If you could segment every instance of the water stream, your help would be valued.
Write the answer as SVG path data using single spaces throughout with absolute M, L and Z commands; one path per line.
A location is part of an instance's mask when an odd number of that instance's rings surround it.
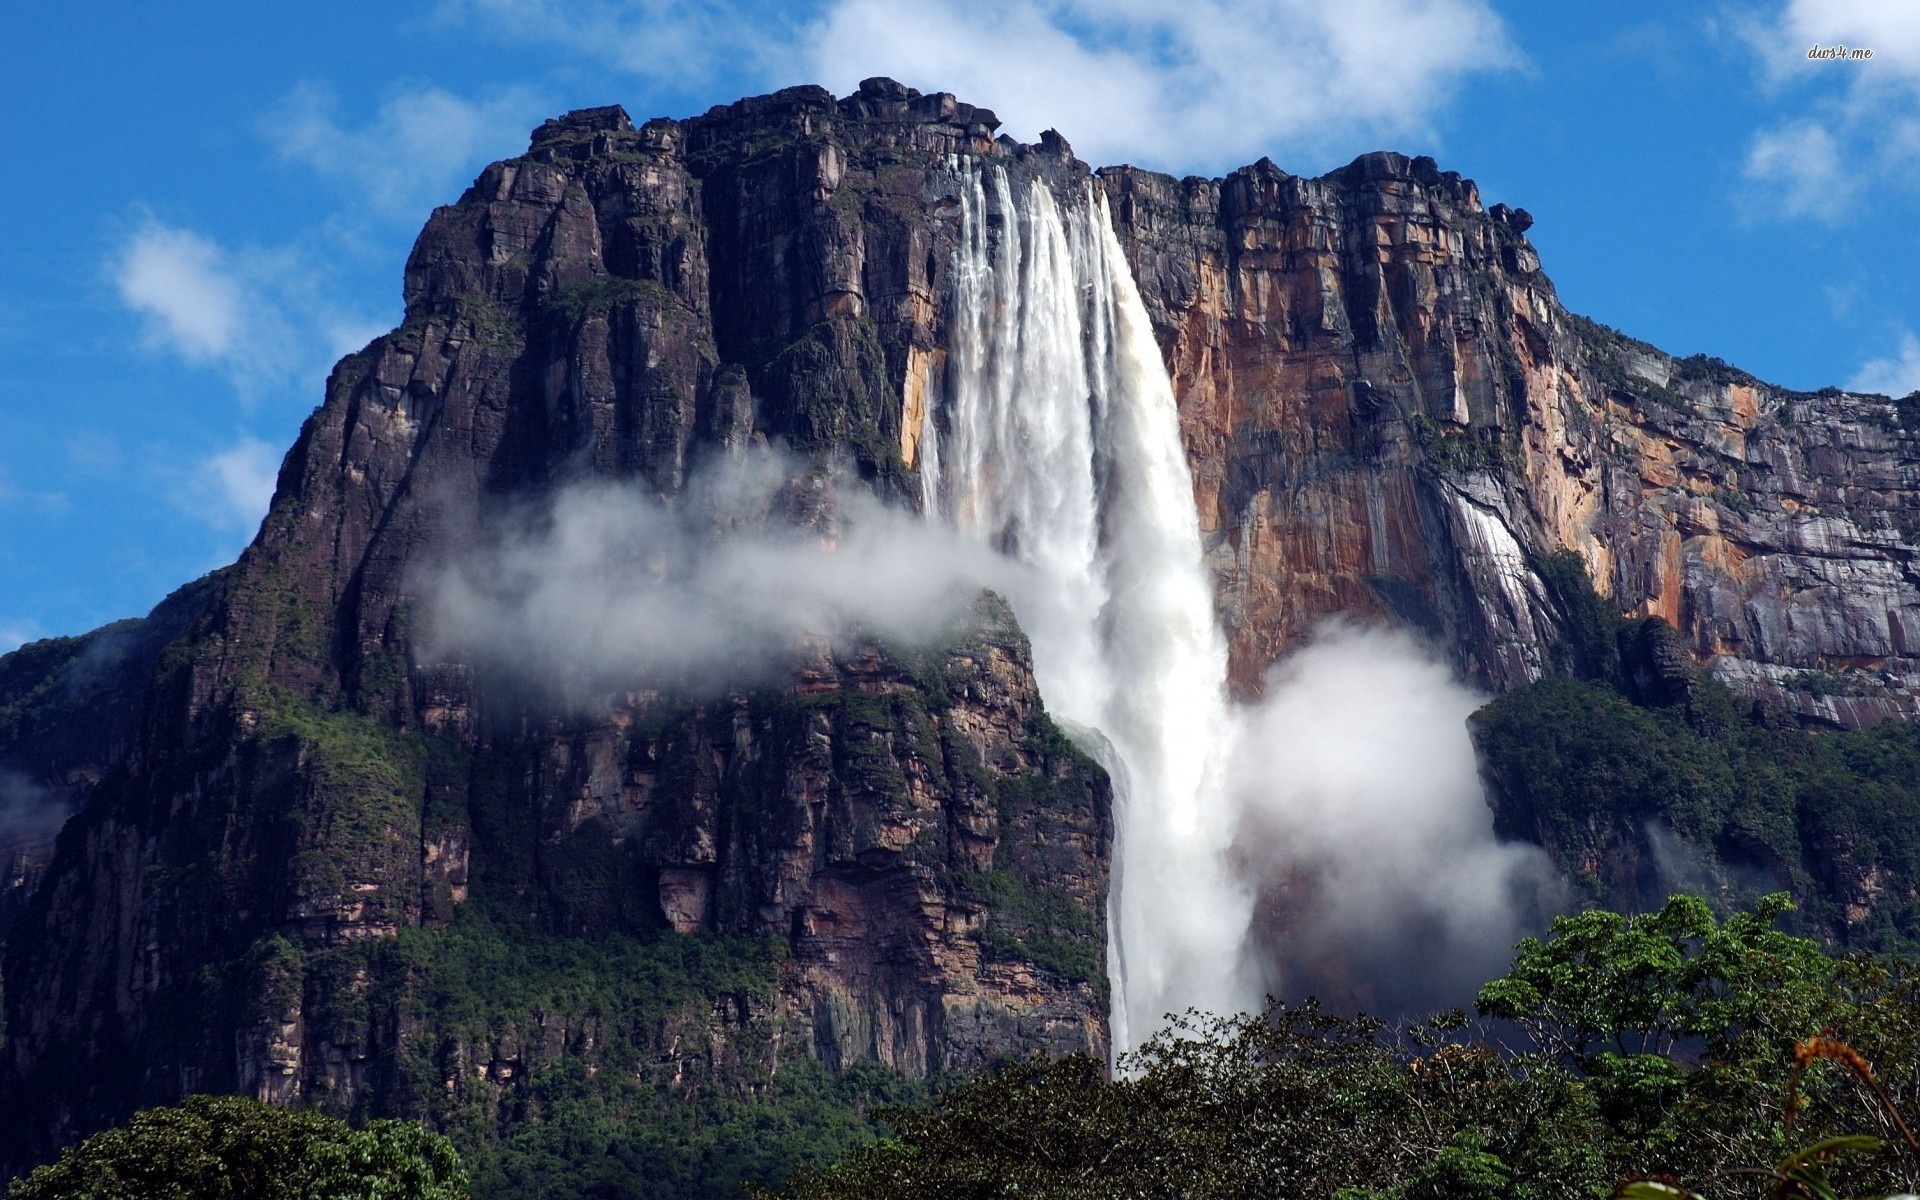
M 1240 960 L 1252 900 L 1223 861 L 1234 831 L 1224 789 L 1230 733 L 1225 686 L 1227 649 L 1216 619 L 1173 390 L 1103 197 L 1088 188 L 1062 199 L 1038 181 L 1015 187 L 1001 167 L 956 162 L 962 185 L 961 231 L 953 266 L 949 350 L 940 421 L 930 415 L 921 442 L 926 506 L 1029 568 L 1011 601 L 1032 642 L 1036 675 L 1050 714 L 1104 761 L 1114 780 L 1116 835 L 1109 917 L 1111 1029 L 1116 1052 L 1131 1048 L 1158 1028 L 1169 1011 L 1238 1011 L 1259 997 Z

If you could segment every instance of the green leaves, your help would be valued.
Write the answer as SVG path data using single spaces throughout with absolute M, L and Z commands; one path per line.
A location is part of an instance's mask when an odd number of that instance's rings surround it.
M 1521 942 L 1512 971 L 1481 990 L 1481 1012 L 1530 1028 L 1538 1039 L 1500 1052 L 1486 1043 L 1496 1030 L 1451 1016 L 1403 1028 L 1275 1003 L 1263 1014 L 1224 1021 L 1190 1015 L 1129 1058 L 1125 1076 L 1109 1080 L 1093 1060 L 1027 1061 L 946 1093 L 933 1105 L 887 1112 L 893 1136 L 791 1182 L 797 1200 L 973 1200 L 991 1197 L 1172 1197 L 1213 1200 L 1278 1196 L 1370 1200 L 1685 1200 L 1756 1193 L 1756 1179 L 1774 1178 L 1778 1200 L 1831 1200 L 1895 1188 L 1913 1168 L 1859 1128 L 1875 1117 L 1835 1054 L 1814 1054 L 1794 1077 L 1794 1044 L 1826 1026 L 1871 1045 L 1893 1095 L 1920 1096 L 1920 989 L 1892 962 L 1828 958 L 1815 944 L 1771 928 L 1788 906 L 1782 895 L 1720 921 L 1698 897 L 1675 896 L 1657 912 L 1631 916 L 1597 910 L 1560 919 L 1545 938 Z M 1798 1081 L 1804 1103 L 1791 1131 L 1784 1120 L 1789 1077 Z
M 127 1126 L 98 1133 L 10 1186 L 7 1200 L 466 1200 L 468 1177 L 449 1141 L 410 1122 L 376 1121 L 355 1132 L 342 1121 L 312 1111 L 278 1108 L 237 1096 L 193 1096 L 173 1108 L 156 1108 L 137 1113 Z
M 1481 1015 L 1520 1023 L 1541 1051 L 1558 1056 L 1581 1073 L 1595 1074 L 1602 1056 L 1668 1056 L 1682 1039 L 1699 1038 L 1720 1049 L 1743 1037 L 1788 1042 L 1815 1032 L 1833 1009 L 1833 964 L 1814 942 L 1773 931 L 1772 922 L 1792 906 L 1782 892 L 1765 898 L 1755 909 L 1718 924 L 1703 899 L 1675 894 L 1658 912 L 1630 918 L 1600 909 L 1554 919 L 1549 942 L 1529 938 L 1520 943 L 1512 972 L 1482 988 L 1476 1003 Z

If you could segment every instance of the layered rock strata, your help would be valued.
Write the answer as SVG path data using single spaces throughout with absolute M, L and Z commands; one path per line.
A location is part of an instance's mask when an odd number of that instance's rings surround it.
M 1535 565 L 1561 547 L 1579 551 L 1599 589 L 1627 613 L 1665 617 L 1698 659 L 1736 687 L 1828 724 L 1855 725 L 1913 711 L 1920 587 L 1912 565 L 1920 523 L 1919 416 L 1880 397 L 1785 391 L 1705 356 L 1679 360 L 1564 311 L 1524 232 L 1532 220 L 1499 205 L 1484 210 L 1475 184 L 1426 160 L 1376 152 L 1318 180 L 1290 176 L 1266 160 L 1219 180 L 1175 179 L 1123 167 L 1100 172 L 1174 374 L 1240 685 L 1257 688 L 1262 670 L 1330 613 L 1371 613 L 1429 629 L 1468 673 L 1500 689 L 1539 675 L 1564 618 Z

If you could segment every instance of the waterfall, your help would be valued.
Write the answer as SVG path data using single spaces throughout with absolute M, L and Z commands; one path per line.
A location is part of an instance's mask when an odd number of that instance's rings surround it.
M 961 183 L 961 226 L 953 267 L 948 365 L 940 397 L 945 422 L 926 419 L 920 446 L 935 470 L 922 476 L 926 506 L 1028 568 L 1010 599 L 1031 640 L 1039 688 L 1051 714 L 1104 762 L 1114 780 L 1116 833 L 1109 907 L 1109 964 L 1113 1047 L 1122 1052 L 1152 1033 L 1169 1011 L 1237 1012 L 1258 998 L 1241 969 L 1241 948 L 1252 902 L 1224 861 L 1233 830 L 1223 791 L 1229 736 L 1225 642 L 1217 624 L 1172 387 L 1103 197 L 1087 187 L 1063 201 L 1038 180 L 1015 190 L 1003 169 L 967 161 L 954 164 Z

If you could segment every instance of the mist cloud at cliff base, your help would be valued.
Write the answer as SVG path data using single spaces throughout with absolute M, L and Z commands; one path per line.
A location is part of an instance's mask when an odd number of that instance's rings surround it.
M 1408 634 L 1333 622 L 1270 672 L 1263 701 L 1240 710 L 1228 790 L 1239 821 L 1232 857 L 1260 896 L 1248 950 L 1270 993 L 1293 999 L 1313 994 L 1336 1006 L 1398 1016 L 1470 1002 L 1476 986 L 1506 970 L 1514 941 L 1537 930 L 1559 905 L 1557 876 L 1539 847 L 1497 841 L 1465 720 L 1487 698 L 1459 682 L 1446 664 Z

